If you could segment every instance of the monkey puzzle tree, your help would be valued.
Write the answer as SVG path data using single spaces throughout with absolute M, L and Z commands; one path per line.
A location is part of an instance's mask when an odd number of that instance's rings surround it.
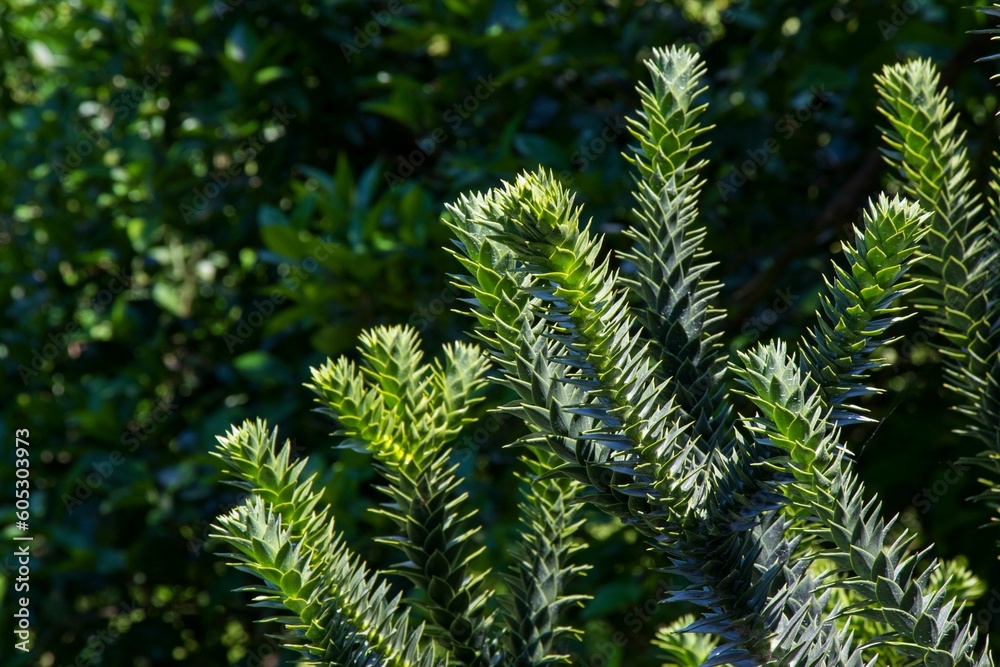
M 996 436 L 997 282 L 993 265 L 998 233 L 997 215 L 980 216 L 949 110 L 928 62 L 887 69 L 879 80 L 890 160 L 900 165 L 910 200 L 882 195 L 870 202 L 825 287 L 815 325 L 792 351 L 782 342 L 761 343 L 728 359 L 722 352 L 718 282 L 713 280 L 698 211 L 706 132 L 700 123 L 703 65 L 693 50 L 658 48 L 647 62 L 653 85 L 640 85 L 641 111 L 628 125 L 634 138 L 635 207 L 624 271 L 617 271 L 575 198 L 548 170 L 529 172 L 486 193 L 465 195 L 447 209 L 457 259 L 466 272 L 455 281 L 467 294 L 478 343 L 446 346 L 442 359 L 425 364 L 415 330 L 379 327 L 362 336 L 360 366 L 343 358 L 313 370 L 311 385 L 323 411 L 338 422 L 340 444 L 370 452 L 387 500 L 380 509 L 397 533 L 381 539 L 404 559 L 385 573 L 400 575 L 414 588 L 407 604 L 342 541 L 310 478 L 262 422 L 248 422 L 223 437 L 217 454 L 251 499 L 219 520 L 217 535 L 231 546 L 234 562 L 260 579 L 255 603 L 275 609 L 285 643 L 321 665 L 543 665 L 567 660 L 573 629 L 560 624 L 560 610 L 582 599 L 566 587 L 585 568 L 575 536 L 578 503 L 590 503 L 636 528 L 659 557 L 660 567 L 688 580 L 665 600 L 698 604 L 702 615 L 657 640 L 669 664 L 758 666 L 993 665 L 963 607 L 973 579 L 961 566 L 912 550 L 914 537 L 867 492 L 843 443 L 842 430 L 867 418 L 857 400 L 875 391 L 868 377 L 883 364 L 873 353 L 893 338 L 892 327 L 912 314 L 904 299 L 924 283 L 922 306 L 951 349 L 948 376 L 972 422 L 969 432 L 992 444 Z M 481 567 L 480 525 L 460 485 L 453 445 L 488 379 L 505 387 L 514 399 L 502 409 L 524 421 L 530 433 L 518 442 L 524 463 L 516 567 L 500 575 Z M 752 413 L 737 411 L 737 396 L 748 398 Z

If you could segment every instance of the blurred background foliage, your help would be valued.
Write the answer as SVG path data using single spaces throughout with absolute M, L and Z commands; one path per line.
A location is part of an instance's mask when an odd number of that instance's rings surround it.
M 541 164 L 560 172 L 616 247 L 631 209 L 624 118 L 635 110 L 643 56 L 654 46 L 686 43 L 699 49 L 709 66 L 710 164 L 702 211 L 722 279 L 734 349 L 766 336 L 798 337 L 816 306 L 820 277 L 865 200 L 888 182 L 879 157 L 873 74 L 884 64 L 915 56 L 933 58 L 956 93 L 981 179 L 997 142 L 997 96 L 979 57 L 991 53 L 987 38 L 968 34 L 984 17 L 941 0 L 608 1 L 450 0 L 367 2 L 327 0 L 7 0 L 0 8 L 0 345 L 4 488 L 12 490 L 13 429 L 30 428 L 34 487 L 31 532 L 35 537 L 31 592 L 35 650 L 27 656 L 13 652 L 10 629 L 13 511 L 4 490 L 0 663 L 6 665 L 292 665 L 270 644 L 247 597 L 230 590 L 249 582 L 212 553 L 208 522 L 239 499 L 223 485 L 208 452 L 228 424 L 259 415 L 279 425 L 327 483 L 341 528 L 374 565 L 390 558 L 368 536 L 383 527 L 366 509 L 378 502 L 366 457 L 330 448 L 331 425 L 312 412 L 307 370 L 331 355 L 352 354 L 358 332 L 374 324 L 409 322 L 421 331 L 430 349 L 464 334 L 447 274 L 459 268 L 441 248 L 449 241 L 439 219 L 444 202 Z M 890 390 L 870 403 L 877 425 L 850 432 L 868 485 L 944 556 L 964 555 L 992 592 L 1000 583 L 992 532 L 977 530 L 986 518 L 964 499 L 977 490 L 974 470 L 948 476 L 944 463 L 972 450 L 949 430 L 934 356 L 915 325 L 886 353 L 895 364 L 876 379 Z M 687 609 L 652 605 L 669 576 L 658 572 L 632 531 L 592 514 L 585 529 L 593 568 L 581 586 L 595 598 L 576 614 L 588 666 L 656 664 L 647 650 L 658 629 Z M 482 485 L 509 480 L 515 456 L 501 447 L 518 434 L 512 423 L 490 417 L 462 438 L 462 462 L 498 559 L 514 527 L 512 484 Z M 991 612 L 980 617 L 996 634 L 1000 620 Z

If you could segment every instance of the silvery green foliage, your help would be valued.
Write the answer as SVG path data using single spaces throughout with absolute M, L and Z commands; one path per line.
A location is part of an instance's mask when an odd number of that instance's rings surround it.
M 460 197 L 447 211 L 461 273 L 454 280 L 467 294 L 480 347 L 461 343 L 446 347 L 442 360 L 425 364 L 416 332 L 405 327 L 377 328 L 361 337 L 361 364 L 340 359 L 313 370 L 311 384 L 323 412 L 338 421 L 340 445 L 371 453 L 388 499 L 379 511 L 394 523 L 396 535 L 382 539 L 404 558 L 389 572 L 404 576 L 419 595 L 404 602 L 344 544 L 310 479 L 261 423 L 248 423 L 223 437 L 218 454 L 251 501 L 219 520 L 217 535 L 233 547 L 235 564 L 262 580 L 256 603 L 278 609 L 283 641 L 320 665 L 458 665 L 531 667 L 569 661 L 565 639 L 577 633 L 560 620 L 561 610 L 582 600 L 566 588 L 586 567 L 577 554 L 578 504 L 590 503 L 638 529 L 659 558 L 660 568 L 688 580 L 664 601 L 697 604 L 703 612 L 658 637 L 666 665 L 758 667 L 977 666 L 994 664 L 962 606 L 975 595 L 976 581 L 960 564 L 942 563 L 912 548 L 914 536 L 898 529 L 858 478 L 840 432 L 866 417 L 857 400 L 875 391 L 868 378 L 881 365 L 872 353 L 893 339 L 892 327 L 910 314 L 902 299 L 927 282 L 931 296 L 924 303 L 947 340 L 960 344 L 948 370 L 977 436 L 998 423 L 988 384 L 973 384 L 974 370 L 996 362 L 995 301 L 971 292 L 996 249 L 996 223 L 975 222 L 982 209 L 966 186 L 967 168 L 926 62 L 888 70 L 879 81 L 892 127 L 887 135 L 914 201 L 883 196 L 871 201 L 822 294 L 816 323 L 793 351 L 771 342 L 726 359 L 720 344 L 718 294 L 697 213 L 707 127 L 699 124 L 705 67 L 690 49 L 656 49 L 647 62 L 653 86 L 640 85 L 641 111 L 629 124 L 634 144 L 636 214 L 627 234 L 633 245 L 621 258 L 609 257 L 572 194 L 546 170 L 526 173 L 492 191 Z M 515 568 L 501 575 L 507 594 L 499 595 L 479 543 L 481 528 L 460 486 L 451 444 L 471 418 L 491 362 L 497 371 L 490 377 L 517 397 L 501 409 L 523 420 L 530 433 L 519 441 L 525 467 Z M 755 411 L 738 415 L 734 394 L 747 398 Z M 949 292 L 955 287 L 966 296 L 952 313 Z M 617 259 L 626 259 L 627 275 L 615 270 Z
M 883 196 L 871 203 L 823 298 L 817 324 L 793 356 L 780 345 L 761 345 L 721 369 L 716 359 L 717 284 L 706 277 L 710 267 L 697 221 L 699 126 L 700 63 L 690 50 L 656 50 L 649 62 L 655 85 L 640 88 L 643 112 L 633 124 L 638 204 L 629 259 L 637 274 L 619 276 L 570 193 L 546 170 L 526 173 L 490 192 L 462 197 L 449 211 L 466 275 L 458 280 L 469 292 L 479 336 L 503 371 L 502 379 L 520 398 L 511 408 L 534 432 L 525 442 L 550 450 L 562 462 L 551 471 L 589 487 L 582 497 L 637 527 L 664 556 L 665 569 L 685 576 L 692 585 L 670 597 L 703 605 L 707 612 L 686 629 L 719 637 L 704 665 L 861 665 L 875 662 L 878 646 L 890 646 L 909 663 L 953 665 L 992 664 L 977 647 L 977 635 L 942 589 L 931 590 L 928 579 L 939 564 L 905 551 L 913 538 L 889 536 L 895 519 L 883 519 L 877 501 L 867 498 L 840 443 L 840 428 L 863 418 L 855 399 L 871 391 L 866 378 L 878 365 L 871 353 L 891 339 L 888 330 L 907 314 L 899 300 L 918 285 L 907 277 L 917 260 L 920 241 L 928 232 L 929 218 L 919 204 Z M 759 412 L 734 421 L 720 387 L 736 380 Z M 874 620 L 880 636 L 854 636 L 862 621 Z M 839 606 L 830 593 L 837 588 L 850 592 L 850 606 Z M 817 558 L 835 567 L 818 568 Z
M 423 627 L 412 628 L 403 609 L 384 583 L 379 583 L 357 554 L 353 553 L 342 541 L 311 477 L 304 477 L 305 460 L 293 464 L 290 460 L 290 442 L 278 448 L 276 431 L 260 421 L 248 422 L 221 437 L 217 453 L 238 486 L 252 495 L 243 505 L 218 518 L 217 535 L 236 551 L 229 554 L 237 567 L 256 576 L 262 583 L 245 589 L 256 594 L 254 605 L 276 610 L 273 619 L 284 627 L 278 637 L 285 646 L 301 652 L 313 665 L 391 665 L 395 667 L 429 666 L 437 664 L 432 651 L 421 642 Z
M 318 665 L 509 665 L 540 666 L 566 661 L 558 651 L 559 639 L 575 631 L 558 623 L 561 610 L 584 599 L 564 592 L 567 583 L 587 567 L 573 562 L 572 554 L 582 546 L 572 537 L 580 524 L 574 498 L 579 486 L 568 480 L 538 480 L 539 472 L 548 469 L 546 454 L 534 451 L 522 476 L 522 532 L 515 547 L 518 563 L 504 576 L 511 593 L 498 596 L 489 584 L 490 570 L 477 567 L 484 547 L 477 546 L 480 527 L 459 484 L 451 444 L 471 419 L 468 412 L 479 400 L 488 361 L 476 346 L 461 343 L 445 348 L 442 360 L 424 363 L 417 332 L 405 327 L 381 327 L 367 332 L 360 341 L 361 365 L 340 358 L 312 371 L 311 388 L 318 394 L 319 410 L 338 421 L 340 445 L 370 452 L 388 500 L 378 510 L 395 524 L 396 534 L 380 541 L 398 550 L 403 560 L 384 574 L 403 575 L 421 595 L 404 601 L 344 543 L 311 478 L 304 478 L 305 460 L 291 464 L 288 445 L 279 450 L 276 435 L 260 422 L 249 422 L 222 437 L 217 453 L 235 484 L 252 495 L 245 505 L 218 519 L 217 536 L 236 549 L 234 564 L 262 580 L 255 603 L 283 611 L 272 619 L 284 625 L 280 639 Z

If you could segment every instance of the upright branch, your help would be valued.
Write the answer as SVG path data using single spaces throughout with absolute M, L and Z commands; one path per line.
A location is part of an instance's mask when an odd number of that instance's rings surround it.
M 215 455 L 222 460 L 235 485 L 253 494 L 244 504 L 219 518 L 213 535 L 235 549 L 227 555 L 234 560 L 231 564 L 257 577 L 264 584 L 243 589 L 258 594 L 253 605 L 274 610 L 278 615 L 266 620 L 279 622 L 285 629 L 279 636 L 283 644 L 311 660 L 307 665 L 365 667 L 376 664 L 398 667 L 435 667 L 440 664 L 422 638 L 423 627 L 411 629 L 405 612 L 384 581 L 371 574 L 363 560 L 346 546 L 318 492 L 313 487 L 314 476 L 303 477 L 307 461 L 290 462 L 290 442 L 278 449 L 276 430 L 269 431 L 265 422 L 248 422 L 221 437 Z
M 534 278 L 533 295 L 539 298 L 541 315 L 550 325 L 550 336 L 565 346 L 566 357 L 559 359 L 588 392 L 593 402 L 582 408 L 602 421 L 602 431 L 612 439 L 624 437 L 630 446 L 615 463 L 618 467 L 634 470 L 635 480 L 622 489 L 634 492 L 634 514 L 648 511 L 649 499 L 669 511 L 682 511 L 684 490 L 678 473 L 698 454 L 675 414 L 676 405 L 655 373 L 656 365 L 644 336 L 637 331 L 624 294 L 619 290 L 607 260 L 599 261 L 600 240 L 580 224 L 580 209 L 574 205 L 573 197 L 546 171 L 534 174 L 522 175 L 498 192 L 499 215 L 482 223 L 515 254 L 523 270 Z
M 808 530 L 821 546 L 812 555 L 833 563 L 833 572 L 845 575 L 841 578 L 830 577 L 831 584 L 846 587 L 866 603 L 848 611 L 873 618 L 886 626 L 890 634 L 886 639 L 899 651 L 927 665 L 960 666 L 981 666 L 993 664 L 987 649 L 977 647 L 977 633 L 970 618 L 960 619 L 961 606 L 942 589 L 930 594 L 929 576 L 940 565 L 934 560 L 922 570 L 916 568 L 927 552 L 913 553 L 910 548 L 915 536 L 905 530 L 896 537 L 891 532 L 898 517 L 884 521 L 879 501 L 866 498 L 864 487 L 839 443 L 839 430 L 827 420 L 828 410 L 821 390 L 795 358 L 788 355 L 782 343 L 773 343 L 739 355 L 739 364 L 733 368 L 750 399 L 760 411 L 745 423 L 758 439 L 780 449 L 784 455 L 769 461 L 791 477 L 784 490 L 796 515 L 810 517 Z
M 885 335 L 889 327 L 908 317 L 906 309 L 897 304 L 900 298 L 917 287 L 918 282 L 903 279 L 917 261 L 918 242 L 926 231 L 927 216 L 918 204 L 882 196 L 864 213 L 864 228 L 854 230 L 854 245 L 844 244 L 844 253 L 849 264 L 846 269 L 834 263 L 835 279 L 825 279 L 827 291 L 821 296 L 821 310 L 817 315 L 818 322 L 800 346 L 805 364 L 820 388 L 826 403 L 830 406 L 832 421 L 840 425 L 862 420 L 862 408 L 849 402 L 857 397 L 878 391 L 865 383 L 871 371 L 884 365 L 871 357 L 878 348 L 893 341 Z
M 568 582 L 590 567 L 574 563 L 573 554 L 584 547 L 573 535 L 583 526 L 579 504 L 575 502 L 578 483 L 568 478 L 544 478 L 556 465 L 550 453 L 530 447 L 524 459 L 528 464 L 528 473 L 521 475 L 523 487 L 519 504 L 520 528 L 519 538 L 513 549 L 514 563 L 507 580 L 511 593 L 505 601 L 510 630 L 510 664 L 514 667 L 534 667 L 569 662 L 569 656 L 555 651 L 560 639 L 568 636 L 579 637 L 579 631 L 559 623 L 563 608 L 584 602 L 589 596 L 566 594 Z
M 391 499 L 379 510 L 396 524 L 399 534 L 381 541 L 399 550 L 406 558 L 391 571 L 404 576 L 427 595 L 413 603 L 425 612 L 429 632 L 448 653 L 455 665 L 488 666 L 497 648 L 491 630 L 494 615 L 486 609 L 493 592 L 484 585 L 487 572 L 475 572 L 471 564 L 485 547 L 473 547 L 480 526 L 472 525 L 475 512 L 466 508 L 467 494 L 459 491 L 460 480 L 446 444 L 455 438 L 470 420 L 469 410 L 479 399 L 476 395 L 483 386 L 488 361 L 476 347 L 460 343 L 445 348 L 444 363 L 423 364 L 417 333 L 411 328 L 385 327 L 373 329 L 361 338 L 362 368 L 342 358 L 313 371 L 311 388 L 318 394 L 322 412 L 338 420 L 348 441 L 372 453 L 387 484 L 382 489 Z
M 454 276 L 457 286 L 467 292 L 477 324 L 475 334 L 488 348 L 494 361 L 503 372 L 497 380 L 515 392 L 519 399 L 506 409 L 523 420 L 532 433 L 523 443 L 551 453 L 556 457 L 549 460 L 564 475 L 584 484 L 583 493 L 610 513 L 626 521 L 634 521 L 629 509 L 630 496 L 615 488 L 607 464 L 617 448 L 596 442 L 588 435 L 600 424 L 595 416 L 572 408 L 585 404 L 589 400 L 585 389 L 576 383 L 562 381 L 566 367 L 555 360 L 562 356 L 560 343 L 545 337 L 545 322 L 536 311 L 539 301 L 533 294 L 533 278 L 518 270 L 515 255 L 504 245 L 489 237 L 487 227 L 475 221 L 492 218 L 496 213 L 497 195 L 492 192 L 486 195 L 464 196 L 448 207 L 452 219 L 445 221 L 455 234 L 455 257 L 470 274 Z
M 983 199 L 974 189 L 965 142 L 965 133 L 957 130 L 959 118 L 948 98 L 948 89 L 940 87 L 938 70 L 930 61 L 920 60 L 884 68 L 876 83 L 881 100 L 880 109 L 890 124 L 883 131 L 886 159 L 896 168 L 906 190 L 932 214 L 923 249 L 927 256 L 918 276 L 927 284 L 929 295 L 917 305 L 927 311 L 931 327 L 939 334 L 938 349 L 945 362 L 946 386 L 957 399 L 957 410 L 967 418 L 960 431 L 977 439 L 987 449 L 971 460 L 989 469 L 988 490 L 980 497 L 1000 508 L 1000 292 L 997 267 L 1000 256 L 1000 219 L 995 196 L 988 199 L 990 208 L 984 212 Z M 994 195 L 997 181 L 994 173 Z
M 707 106 L 696 101 L 706 88 L 701 84 L 707 71 L 698 54 L 683 48 L 655 49 L 646 64 L 652 79 L 652 88 L 641 82 L 638 87 L 642 107 L 637 119 L 629 119 L 630 132 L 638 143 L 629 157 L 635 168 L 635 224 L 624 231 L 633 241 L 632 249 L 622 256 L 636 268 L 621 278 L 638 300 L 632 310 L 648 332 L 667 392 L 694 421 L 693 431 L 701 440 L 701 447 L 706 450 L 726 446 L 732 411 L 722 399 L 725 364 L 719 353 L 720 325 L 725 313 L 714 306 L 721 284 L 706 277 L 713 265 L 701 246 L 708 231 L 697 222 L 698 201 L 704 181 L 698 176 L 706 162 L 695 158 L 709 145 L 700 140 L 711 128 L 698 123 Z

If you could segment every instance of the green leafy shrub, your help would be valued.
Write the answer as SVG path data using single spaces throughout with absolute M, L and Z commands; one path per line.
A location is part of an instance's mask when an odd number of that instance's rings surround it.
M 470 344 L 445 347 L 443 360 L 424 365 L 417 334 L 410 328 L 375 328 L 361 337 L 361 366 L 342 358 L 313 370 L 311 386 L 324 412 L 339 422 L 341 445 L 370 452 L 388 500 L 380 510 L 397 532 L 382 540 L 406 559 L 384 573 L 403 576 L 413 589 L 406 606 L 343 540 L 303 471 L 262 422 L 248 422 L 222 437 L 218 455 L 249 499 L 219 519 L 216 535 L 231 547 L 233 563 L 262 580 L 255 603 L 277 610 L 283 641 L 318 664 L 544 665 L 567 659 L 574 630 L 559 620 L 560 611 L 583 598 L 572 589 L 584 566 L 573 538 L 579 503 L 591 504 L 640 531 L 664 570 L 687 580 L 666 598 L 702 608 L 700 616 L 675 631 L 708 635 L 683 640 L 667 629 L 655 644 L 674 665 L 991 665 L 993 659 L 963 607 L 983 591 L 961 562 L 936 559 L 868 493 L 843 442 L 843 430 L 867 419 L 857 399 L 876 392 L 868 379 L 888 362 L 874 355 L 912 313 L 906 300 L 926 282 L 933 297 L 919 302 L 954 350 L 947 369 L 972 425 L 967 431 L 989 442 L 1000 416 L 979 371 L 995 367 L 997 216 L 979 222 L 951 112 L 926 61 L 886 70 L 879 80 L 890 160 L 899 163 L 911 201 L 882 194 L 869 203 L 821 297 L 816 323 L 791 352 L 783 341 L 760 343 L 727 359 L 720 346 L 722 314 L 698 215 L 706 127 L 700 126 L 703 67 L 693 50 L 657 49 L 647 62 L 653 86 L 640 86 L 641 112 L 631 124 L 636 203 L 623 270 L 615 271 L 594 223 L 585 223 L 573 196 L 552 172 L 541 168 L 483 194 L 461 196 L 447 211 L 464 274 L 455 278 L 472 306 L 476 336 L 493 364 L 491 379 L 515 398 L 501 409 L 523 421 L 529 433 L 518 441 L 525 469 L 515 565 L 499 578 L 485 564 L 482 530 L 456 472 L 454 441 L 468 423 L 488 373 L 487 356 Z

